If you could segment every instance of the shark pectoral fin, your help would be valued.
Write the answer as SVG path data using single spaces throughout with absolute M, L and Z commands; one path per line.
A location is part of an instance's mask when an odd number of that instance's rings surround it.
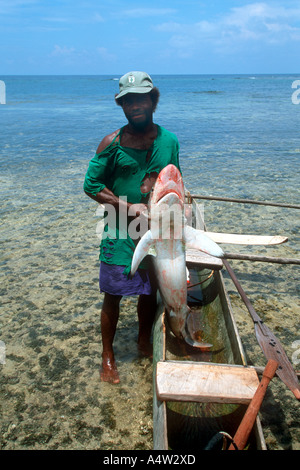
M 150 249 L 154 242 L 151 231 L 149 229 L 143 236 L 136 246 L 132 260 L 131 267 L 131 275 L 133 275 L 136 271 L 144 258 L 148 253 L 149 249 Z
M 189 226 L 184 226 L 184 240 L 188 248 L 196 249 L 204 252 L 210 255 L 217 257 L 223 257 L 224 253 L 222 249 L 213 241 L 208 237 L 206 236 L 204 232 L 200 231 Z

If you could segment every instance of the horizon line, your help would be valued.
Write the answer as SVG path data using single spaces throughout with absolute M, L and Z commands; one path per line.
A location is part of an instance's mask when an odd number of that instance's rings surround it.
M 251 76 L 274 75 L 300 75 L 300 72 L 251 72 L 247 73 L 243 72 L 239 73 L 238 72 L 230 73 L 226 73 L 219 72 L 215 73 L 152 73 L 151 76 L 210 76 L 214 75 L 230 76 L 234 75 Z M 102 76 L 117 78 L 125 73 L 110 73 L 92 74 L 72 73 L 68 74 L 62 73 L 45 74 L 27 73 L 21 74 L 0 74 L 0 76 L 6 77 L 10 77 L 35 76 L 47 77 L 51 76 L 55 77 L 62 76 L 68 77 L 67 76 L 95 77 Z

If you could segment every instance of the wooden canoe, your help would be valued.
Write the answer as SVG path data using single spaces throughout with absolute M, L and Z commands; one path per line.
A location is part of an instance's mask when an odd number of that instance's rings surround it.
M 159 302 L 153 333 L 153 446 L 155 450 L 192 451 L 204 450 L 215 436 L 224 431 L 233 437 L 256 390 L 259 383 L 255 370 L 247 366 L 244 350 L 238 333 L 229 298 L 226 292 L 221 271 L 223 261 L 190 250 L 186 254 L 186 261 L 190 276 L 190 286 L 188 290 L 188 302 L 197 325 L 202 340 L 213 345 L 209 350 L 203 351 L 193 348 L 173 335 L 169 328 L 163 305 Z M 266 450 L 260 419 L 257 418 L 247 446 L 249 450 Z

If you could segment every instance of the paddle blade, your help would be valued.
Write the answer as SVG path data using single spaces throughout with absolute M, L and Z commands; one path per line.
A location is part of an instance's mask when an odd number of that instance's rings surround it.
M 272 359 L 276 361 L 279 365 L 277 369 L 276 374 L 285 384 L 293 393 L 298 400 L 300 400 L 300 387 L 298 379 L 296 374 L 280 342 L 269 329 L 262 321 L 257 321 L 259 322 L 254 322 L 256 335 L 259 344 L 266 357 L 268 360 Z
M 236 277 L 234 272 L 225 258 L 223 259 L 223 263 L 235 285 L 251 316 L 254 323 L 257 340 L 268 361 L 272 359 L 278 362 L 279 366 L 276 373 L 278 376 L 294 394 L 297 399 L 300 400 L 300 391 L 299 382 L 296 374 L 282 346 L 279 341 L 259 317 Z

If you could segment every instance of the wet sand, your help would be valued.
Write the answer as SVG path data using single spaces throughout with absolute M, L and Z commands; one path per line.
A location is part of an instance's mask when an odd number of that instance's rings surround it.
M 90 203 L 82 199 L 82 205 L 73 210 L 71 200 L 62 206 L 48 204 L 47 210 L 33 204 L 19 209 L 18 218 L 13 219 L 10 212 L 4 218 L 5 229 L 2 233 L 1 280 L 1 339 L 6 344 L 6 363 L 1 365 L 1 427 L 0 448 L 4 450 L 52 450 L 57 449 L 74 450 L 83 449 L 119 450 L 152 449 L 152 365 L 149 359 L 139 357 L 136 344 L 137 334 L 136 298 L 124 299 L 115 344 L 116 355 L 121 381 L 119 385 L 100 383 L 99 372 L 101 353 L 100 328 L 100 313 L 102 298 L 98 289 L 98 239 L 94 236 L 96 223 Z M 284 345 L 290 358 L 295 351 L 292 344 L 299 338 L 299 320 L 300 308 L 297 294 L 299 274 L 299 267 L 266 265 L 232 262 L 238 276 L 258 312 Z M 270 386 L 261 411 L 261 417 L 268 449 L 300 449 L 300 407 L 293 394 L 276 378 Z M 227 285 L 243 343 L 250 363 L 261 366 L 266 363 L 255 338 L 253 324 L 234 287 L 225 274 Z M 284 247 L 268 250 L 268 255 L 295 255 L 290 248 Z

